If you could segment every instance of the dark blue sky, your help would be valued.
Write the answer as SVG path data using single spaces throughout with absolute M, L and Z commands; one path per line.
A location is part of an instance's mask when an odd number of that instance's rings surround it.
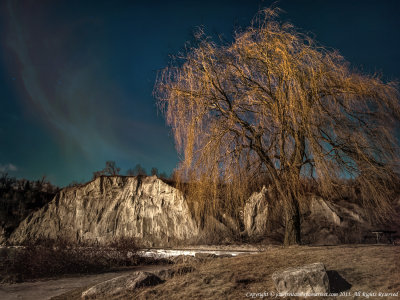
M 93 171 L 102 169 L 106 160 L 114 160 L 124 171 L 140 162 L 148 171 L 153 166 L 169 173 L 179 161 L 171 135 L 155 105 L 152 91 L 157 71 L 166 66 L 169 54 L 176 54 L 190 38 L 196 26 L 203 25 L 208 34 L 221 34 L 229 41 L 235 26 L 247 26 L 259 8 L 269 6 L 273 1 L 248 0 L 234 1 L 75 1 L 68 0 L 48 1 L 9 1 L 0 2 L 0 171 L 6 171 L 13 176 L 37 179 L 44 175 L 55 184 L 64 185 L 74 181 L 89 180 Z M 400 1 L 289 1 L 281 0 L 277 5 L 286 11 L 281 17 L 304 31 L 313 33 L 322 44 L 337 49 L 352 65 L 365 71 L 382 73 L 384 78 L 389 80 L 400 79 Z

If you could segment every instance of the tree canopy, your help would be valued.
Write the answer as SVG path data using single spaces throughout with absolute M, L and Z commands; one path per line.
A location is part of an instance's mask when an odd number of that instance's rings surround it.
M 323 47 L 307 35 L 300 32 L 292 25 L 278 21 L 278 9 L 265 9 L 259 12 L 249 28 L 236 32 L 232 44 L 216 44 L 200 30 L 196 35 L 196 44 L 187 47 L 185 52 L 175 57 L 171 64 L 160 72 L 155 87 L 155 94 L 175 137 L 177 149 L 184 155 L 180 168 L 182 176 L 201 182 L 229 182 L 240 177 L 243 172 L 249 176 L 262 174 L 270 180 L 279 197 L 284 204 L 286 225 L 285 244 L 300 243 L 299 203 L 303 197 L 302 180 L 306 178 L 317 181 L 325 194 L 332 193 L 343 179 L 356 179 L 360 187 L 360 198 L 366 207 L 374 208 L 377 213 L 387 210 L 392 188 L 397 182 L 396 171 L 399 166 L 399 146 L 397 138 L 400 118 L 399 92 L 394 82 L 383 82 L 378 76 L 365 74 L 351 68 L 349 63 L 336 51 Z

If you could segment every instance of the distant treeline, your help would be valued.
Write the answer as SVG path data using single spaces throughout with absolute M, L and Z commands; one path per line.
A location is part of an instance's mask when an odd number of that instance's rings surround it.
M 131 168 L 126 171 L 125 175 L 130 176 L 145 176 L 149 175 L 152 176 L 156 175 L 158 178 L 169 180 L 167 179 L 172 179 L 173 175 L 174 174 L 168 175 L 164 172 L 159 172 L 158 168 L 154 167 L 152 167 L 149 174 L 147 173 L 146 169 L 139 164 L 135 164 L 137 165 L 133 168 Z M 124 175 L 120 173 L 121 169 L 116 165 L 115 161 L 107 161 L 105 165 L 105 168 L 99 171 L 97 171 L 93 172 L 93 179 L 94 179 L 100 176 L 107 176 Z
M 31 212 L 39 209 L 51 201 L 55 194 L 59 191 L 59 187 L 52 184 L 47 180 L 45 176 L 39 180 L 33 181 L 25 179 L 18 179 L 14 177 L 10 177 L 7 173 L 0 173 L 0 229 L 4 230 L 5 235 L 8 237 L 21 221 L 28 216 Z

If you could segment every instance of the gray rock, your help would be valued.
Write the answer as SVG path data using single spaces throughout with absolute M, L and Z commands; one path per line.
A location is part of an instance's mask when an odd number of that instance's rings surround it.
M 338 214 L 337 210 L 331 205 L 323 199 L 320 197 L 312 197 L 311 202 L 310 209 L 311 213 L 314 218 L 320 218 L 324 219 L 328 222 L 338 226 L 342 225 L 341 224 L 341 218 Z
M 159 277 L 151 273 L 147 272 L 138 271 L 131 274 L 117 277 L 98 284 L 90 288 L 82 293 L 81 298 L 86 299 L 105 298 L 115 296 L 123 292 L 128 291 L 132 291 L 137 288 L 148 286 L 153 286 L 159 284 L 163 282 Z
M 328 201 L 320 197 L 313 196 L 311 199 L 309 210 L 306 217 L 302 221 L 302 235 L 305 237 L 304 242 L 308 242 L 313 244 L 322 245 L 334 245 L 342 243 L 359 243 L 363 242 L 363 238 L 370 229 L 371 224 L 367 222 L 365 214 L 359 205 L 343 200 L 334 202 Z
M 357 222 L 361 224 L 363 224 L 367 223 L 367 216 L 365 215 L 365 211 L 358 205 L 354 203 L 347 202 L 343 200 L 340 201 L 333 204 L 333 205 L 336 209 L 344 221 L 342 224 L 346 225 L 346 220 L 349 220 Z
M 336 245 L 342 243 L 359 243 L 363 242 L 363 238 L 371 228 L 364 211 L 359 205 L 343 200 L 335 202 L 328 201 L 320 197 L 314 195 L 310 195 L 309 205 L 301 205 L 301 229 L 302 241 L 307 244 L 330 245 Z M 272 198 L 274 196 L 264 187 L 259 193 L 253 193 L 250 198 L 246 201 L 243 211 L 244 235 L 253 239 L 259 239 L 268 240 L 269 237 L 274 238 L 282 238 L 284 233 L 280 224 L 284 223 L 282 215 L 282 203 Z
M 162 181 L 155 176 L 149 177 L 133 177 L 111 176 L 109 177 L 100 177 L 80 187 L 66 188 L 60 191 L 50 203 L 24 220 L 12 234 L 9 241 L 15 244 L 19 244 L 29 239 L 48 238 L 55 239 L 59 237 L 78 243 L 82 242 L 104 244 L 119 238 L 132 238 L 139 241 L 142 246 L 163 246 L 172 245 L 178 241 L 184 241 L 198 235 L 198 228 L 191 216 L 187 203 L 180 191 Z
M 304 293 L 304 294 L 317 293 L 329 293 L 329 281 L 328 276 L 326 272 L 325 266 L 321 263 L 315 263 L 305 266 L 296 268 L 292 268 L 282 271 L 273 273 L 272 279 L 276 288 L 279 293 L 295 293 L 299 294 Z
M 269 206 L 267 200 L 266 194 L 267 190 L 264 185 L 262 189 L 259 193 L 253 193 L 245 204 L 243 212 L 243 220 L 246 232 L 249 236 L 260 235 L 265 233 L 267 228 L 268 216 L 268 210 Z

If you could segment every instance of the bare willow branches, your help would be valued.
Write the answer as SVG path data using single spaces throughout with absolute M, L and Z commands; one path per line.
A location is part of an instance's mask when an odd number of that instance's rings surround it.
M 252 25 L 245 30 L 236 34 L 232 43 L 228 45 L 217 45 L 201 32 L 197 36 L 197 45 L 192 47 L 180 58 L 182 62 L 164 69 L 159 75 L 155 88 L 155 94 L 165 114 L 167 123 L 172 127 L 178 150 L 185 155 L 180 169 L 185 177 L 216 186 L 221 182 L 241 182 L 240 178 L 261 173 L 268 177 L 285 204 L 287 233 L 285 243 L 299 243 L 299 227 L 298 204 L 302 196 L 301 180 L 305 178 L 314 178 L 328 195 L 342 179 L 355 179 L 361 187 L 360 197 L 369 207 L 386 209 L 395 176 L 394 171 L 398 166 L 399 151 L 396 136 L 400 118 L 399 93 L 394 83 L 385 83 L 376 76 L 365 75 L 353 70 L 339 53 L 322 47 L 306 35 L 297 32 L 292 25 L 279 23 L 276 18 L 277 9 L 264 9 L 257 15 Z

